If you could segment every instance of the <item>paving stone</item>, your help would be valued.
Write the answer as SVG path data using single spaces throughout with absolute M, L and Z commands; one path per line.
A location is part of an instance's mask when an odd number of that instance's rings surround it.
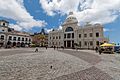
M 89 68 L 84 70 L 80 71 L 70 74 L 61 76 L 54 79 L 50 79 L 53 80 L 61 80 L 59 79 L 64 80 L 113 80 L 113 78 L 106 73 L 102 71 L 101 70 L 96 68 L 96 67 L 93 66 Z M 91 72 L 92 70 L 92 74 Z M 96 75 L 96 73 L 97 73 L 97 74 Z M 79 75 L 79 76 L 78 77 L 78 75 Z
M 94 65 L 100 62 L 101 60 L 102 59 L 98 56 L 93 54 L 91 54 L 87 52 L 78 51 L 72 50 L 58 50 L 58 51 L 66 53 L 77 57 L 83 60 L 88 62 L 89 63 L 93 64 Z
M 80 51 L 72 50 L 56 50 L 49 48 L 47 50 L 44 48 L 39 48 L 39 52 L 34 52 L 35 48 L 19 48 L 17 49 L 0 49 L 0 80 L 120 80 L 120 64 L 119 66 L 120 59 L 120 55 L 116 54 L 108 55 L 104 54 L 100 55 L 93 52 L 95 51 L 85 50 L 87 51 L 78 50 Z M 53 66 L 51 70 L 50 68 L 51 64 Z

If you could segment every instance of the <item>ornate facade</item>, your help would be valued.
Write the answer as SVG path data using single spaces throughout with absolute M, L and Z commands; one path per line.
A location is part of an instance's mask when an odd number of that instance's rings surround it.
M 61 26 L 62 26 L 62 30 L 55 30 L 50 32 L 48 36 L 48 46 L 51 47 L 55 46 L 59 47 L 63 47 L 62 46 L 66 48 L 74 48 L 76 43 L 79 47 L 80 48 L 90 48 L 92 49 L 101 44 L 101 43 L 108 42 L 108 39 L 104 37 L 103 30 L 103 26 L 100 24 L 94 24 L 94 25 L 87 23 L 84 27 L 78 26 L 78 21 L 76 17 L 74 17 L 72 12 L 70 12 L 68 16 L 64 22 Z
M 48 45 L 48 34 L 44 32 L 46 31 L 43 29 L 42 28 L 40 33 L 33 33 L 35 34 L 30 36 L 32 36 L 32 43 L 36 45 L 34 46 L 38 46 L 43 47 Z

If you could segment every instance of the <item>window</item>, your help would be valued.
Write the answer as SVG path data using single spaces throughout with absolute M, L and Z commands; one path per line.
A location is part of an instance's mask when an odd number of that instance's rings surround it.
M 72 38 L 74 38 L 74 33 L 72 33 Z
M 10 28 L 8 28 L 8 32 L 11 32 L 13 30 Z
M 20 37 L 18 37 L 18 41 L 20 41 Z
M 87 37 L 87 34 L 84 34 L 84 37 Z
M 12 36 L 9 36 L 9 40 L 12 40 Z
M 71 38 L 71 34 L 69 32 L 67 35 L 67 38 Z
M 54 42 L 51 44 L 54 45 Z
M 97 31 L 96 36 L 97 37 L 99 37 L 99 33 Z
M 26 42 L 28 40 L 26 37 Z
M 66 32 L 74 31 L 73 30 L 73 28 L 71 27 L 67 27 L 65 31 Z
M 66 34 L 64 34 L 64 38 L 66 38 Z
M 81 38 L 81 34 L 79 34 L 79 38 Z
M 22 41 L 24 41 L 24 38 L 22 38 Z
M 4 35 L 1 35 L 1 40 L 4 40 Z
M 16 37 L 13 37 L 13 40 L 16 41 Z
M 61 39 L 61 36 L 59 36 L 59 39 Z
M 94 45 L 93 44 L 93 41 L 90 41 L 90 46 Z
M 57 35 L 56 38 L 57 39 L 58 39 Z
M 51 40 L 51 37 L 50 38 Z
M 55 39 L 55 37 L 52 38 Z
M 93 35 L 94 34 L 90 33 L 90 37 L 93 37 Z
M 85 40 L 84 45 L 87 46 L 87 42 Z
M 31 42 L 31 39 L 29 39 L 29 42 Z
M 99 45 L 99 41 L 96 41 L 96 45 L 98 46 Z
M 3 23 L 3 26 L 5 26 L 5 23 Z

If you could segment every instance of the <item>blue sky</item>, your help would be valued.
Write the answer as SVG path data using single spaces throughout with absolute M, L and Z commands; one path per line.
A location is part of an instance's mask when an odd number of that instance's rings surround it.
M 36 32 L 40 32 L 41 28 L 45 27 L 44 28 L 47 32 L 53 29 L 53 28 L 58 29 L 61 24 L 63 23 L 66 18 L 68 13 L 71 11 L 73 11 L 79 22 L 79 23 L 83 22 L 100 23 L 104 25 L 104 32 L 105 36 L 110 38 L 110 42 L 113 42 L 120 43 L 120 36 L 119 38 L 120 30 L 120 0 L 115 0 L 114 2 L 111 0 L 108 1 L 104 0 L 0 0 L 1 1 L 0 6 L 0 19 L 4 19 L 10 22 L 10 27 L 15 28 L 16 30 L 32 32 L 32 33 Z M 3 7 L 4 5 L 8 5 L 4 7 Z M 98 5 L 101 4 L 101 7 Z
M 54 16 L 50 16 L 45 13 L 41 6 L 40 4 L 39 6 L 39 0 L 34 1 L 34 0 L 29 1 L 31 0 L 26 0 L 25 2 L 25 6 L 32 16 L 34 16 L 35 19 L 40 20 L 44 20 L 48 23 L 47 24 L 44 28 L 50 29 L 53 28 L 59 28 L 59 27 L 64 20 L 65 20 L 66 16 L 67 15 L 62 16 L 59 14 L 58 14 Z M 39 32 L 41 28 L 40 29 L 38 28 L 39 29 L 34 28 L 33 27 L 32 32 Z
M 105 36 L 110 38 L 110 41 L 113 42 L 120 43 L 120 15 L 114 22 L 107 24 L 103 25 L 106 26 L 104 27 L 110 30 L 104 32 Z

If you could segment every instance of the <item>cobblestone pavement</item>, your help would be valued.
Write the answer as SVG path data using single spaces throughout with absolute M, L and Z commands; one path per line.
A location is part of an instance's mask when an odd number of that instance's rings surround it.
M 4 53 L 7 56 L 1 55 L 0 58 L 0 80 L 49 80 L 49 79 L 58 77 L 64 75 L 70 74 L 78 71 L 79 70 L 83 70 L 88 68 L 92 66 L 91 65 L 83 60 L 80 59 L 76 57 L 66 54 L 62 53 L 52 49 L 47 49 L 49 50 L 43 49 L 39 49 L 39 52 L 37 52 L 29 53 L 30 52 L 34 51 L 34 49 L 21 49 L 19 50 L 21 50 L 20 54 L 16 53 L 18 54 L 7 55 L 8 54 L 11 54 L 12 51 L 14 54 L 14 50 L 15 52 L 20 49 L 12 49 L 13 50 L 7 50 L 7 52 L 4 50 L 0 51 L 0 53 Z M 49 67 L 52 66 L 52 69 Z M 27 52 L 28 50 L 28 53 Z
M 90 58 L 90 55 L 96 55 L 97 57 L 90 61 L 89 61 L 86 61 L 90 63 L 92 61 L 94 62 L 95 61 L 95 62 L 94 66 L 100 70 L 106 73 L 112 77 L 113 79 L 114 80 L 120 80 L 120 54 L 117 53 L 113 54 L 104 54 L 98 55 L 100 54 L 95 52 L 96 51 L 88 50 L 76 50 L 78 51 L 74 50 L 68 49 L 64 51 L 62 51 L 62 52 L 72 55 L 76 56 L 77 53 L 77 57 L 78 57 L 84 60 L 85 60 L 85 57 L 83 58 L 80 57 L 83 55 L 86 55 L 86 54 L 89 55 L 88 57 L 87 55 L 88 59 L 89 60 L 91 60 L 88 58 Z M 95 59 L 98 57 L 99 56 L 99 60 L 98 58 L 97 63 L 96 60 L 94 60 Z M 60 49 L 59 51 L 61 51 Z M 83 54 L 84 52 L 85 54 Z
M 35 49 L 33 48 L 21 48 L 17 49 L 0 49 L 0 80 L 120 80 L 120 64 L 119 66 L 120 59 L 120 55 L 117 54 L 107 55 L 104 54 L 100 55 L 97 54 L 92 51 L 87 51 L 63 50 L 56 50 L 49 48 L 46 50 L 45 48 L 41 48 L 40 47 L 39 52 L 34 52 Z M 52 65 L 52 69 L 51 67 Z
M 6 56 L 18 54 L 27 53 L 33 53 L 35 51 L 31 51 L 21 50 L 17 49 L 19 50 L 15 49 L 17 50 L 10 50 L 4 51 L 0 51 L 0 56 Z
M 93 66 L 89 68 L 84 70 L 73 73 L 68 75 L 64 75 L 54 79 L 50 79 L 53 80 L 113 80 L 113 78 L 111 77 L 106 73 L 100 70 Z
M 58 51 L 63 52 L 77 57 L 83 60 L 88 62 L 89 63 L 94 65 L 100 62 L 101 60 L 102 59 L 98 56 L 93 54 L 87 53 L 89 52 L 84 52 L 73 50 L 60 50 Z

